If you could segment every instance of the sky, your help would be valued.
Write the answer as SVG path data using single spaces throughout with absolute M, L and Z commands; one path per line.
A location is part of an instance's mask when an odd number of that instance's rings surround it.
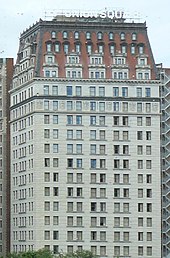
M 148 34 L 154 57 L 156 63 L 163 63 L 163 67 L 170 67 L 170 17 L 169 13 L 170 5 L 170 0 L 130 0 L 58 0 L 26 0 L 28 1 L 20 0 L 0 0 L 0 8 L 1 12 L 0 19 L 0 58 L 4 57 L 12 57 L 16 58 L 19 45 L 19 40 L 20 34 L 27 28 L 40 19 L 51 19 L 55 14 L 57 10 L 90 10 L 90 11 L 97 10 L 102 11 L 106 8 L 109 10 L 122 10 L 130 17 L 140 17 L 140 22 L 146 21 L 148 29 Z

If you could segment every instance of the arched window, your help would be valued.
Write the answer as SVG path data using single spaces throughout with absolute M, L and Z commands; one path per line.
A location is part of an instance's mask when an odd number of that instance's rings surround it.
M 54 39 L 56 38 L 56 33 L 57 32 L 53 31 L 51 33 L 51 38 Z
M 114 40 L 114 34 L 115 33 L 111 32 L 109 34 L 109 40 Z
M 125 33 L 123 32 L 121 32 L 120 37 L 121 40 L 125 40 Z
M 91 33 L 90 32 L 86 32 L 86 39 L 89 40 L 91 39 Z
M 103 38 L 103 33 L 102 32 L 98 32 L 97 34 L 97 38 L 98 40 L 102 40 Z
M 132 33 L 132 40 L 137 40 L 137 34 L 136 33 Z
M 74 34 L 74 38 L 77 39 L 79 39 L 79 32 L 77 30 Z
M 63 39 L 67 39 L 68 37 L 68 32 L 67 31 L 63 31 Z

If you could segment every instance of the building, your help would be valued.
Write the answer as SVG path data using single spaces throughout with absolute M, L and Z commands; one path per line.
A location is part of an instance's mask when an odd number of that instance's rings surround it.
M 161 81 L 162 81 L 161 94 L 162 121 L 161 128 L 161 135 L 162 143 L 161 141 L 162 167 L 162 243 L 163 257 L 167 257 L 166 258 L 170 257 L 170 241 L 169 237 L 170 231 L 170 178 L 169 176 L 170 172 L 169 161 L 170 157 L 169 153 L 170 147 L 169 138 L 169 134 L 170 112 L 169 108 L 170 92 L 170 69 L 166 68 L 163 68 L 163 67 L 159 65 L 158 67 Z
M 12 84 L 13 70 L 13 58 L 0 58 L 0 257 L 2 254 L 4 258 L 10 249 L 10 131 L 9 118 L 10 114 L 9 107 L 9 100 L 10 100 L 8 91 L 9 91 Z
M 126 20 L 121 12 L 111 18 L 108 11 L 105 15 L 90 15 L 71 16 L 67 14 L 58 15 L 51 21 L 41 20 L 21 34 L 18 54 L 11 92 L 11 200 L 12 207 L 11 218 L 11 250 L 16 252 L 46 247 L 56 252 L 72 252 L 76 250 L 90 250 L 101 257 L 122 257 L 141 258 L 148 257 L 161 258 L 161 195 L 160 136 L 160 101 L 159 94 L 160 82 L 157 78 L 155 65 L 145 23 Z

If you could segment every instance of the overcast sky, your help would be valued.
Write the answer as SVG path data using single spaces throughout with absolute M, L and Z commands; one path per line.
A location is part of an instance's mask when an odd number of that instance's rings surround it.
M 169 13 L 170 5 L 170 0 L 121 0 L 26 0 L 0 0 L 1 5 L 0 6 L 1 13 L 0 18 L 0 57 L 13 57 L 16 59 L 19 43 L 19 39 L 20 33 L 34 23 L 39 20 L 39 18 L 45 19 L 45 14 L 55 15 L 55 11 L 58 9 L 68 9 L 91 10 L 104 10 L 105 8 L 113 10 L 116 8 L 122 10 L 131 17 L 136 16 L 136 14 L 141 17 L 141 21 L 146 21 L 148 29 L 148 33 L 154 57 L 156 63 L 163 63 L 164 67 L 170 67 L 170 17 Z

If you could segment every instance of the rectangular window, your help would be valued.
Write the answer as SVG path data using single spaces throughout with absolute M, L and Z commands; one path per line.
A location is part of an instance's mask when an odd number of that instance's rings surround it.
M 128 97 L 128 88 L 126 87 L 122 87 L 122 97 Z
M 117 87 L 113 87 L 113 97 L 119 97 L 119 88 Z
M 137 87 L 136 90 L 136 96 L 140 98 L 142 97 L 142 88 Z
M 113 140 L 119 140 L 119 131 L 113 131 Z
M 76 115 L 76 124 L 78 125 L 82 125 L 82 116 L 80 115 Z
M 53 124 L 58 124 L 58 115 L 53 115 Z
M 105 95 L 105 87 L 99 87 L 99 95 L 100 97 L 104 97 Z
M 44 115 L 44 124 L 49 124 L 50 122 L 50 116 L 48 115 Z
M 58 129 L 53 129 L 53 139 L 58 139 Z
M 137 117 L 137 126 L 142 126 L 142 117 Z
M 53 95 L 57 96 L 58 94 L 58 86 L 54 86 L 56 85 L 52 86 L 52 95 Z
M 44 95 L 49 95 L 49 86 L 48 85 L 44 85 Z
M 90 125 L 96 125 L 96 116 L 90 116 Z
M 67 139 L 73 139 L 73 130 L 67 130 Z
M 67 86 L 66 90 L 67 88 L 67 96 L 72 96 L 73 94 L 72 90 L 72 86 Z
M 113 111 L 119 111 L 119 102 L 113 102 Z
M 151 88 L 145 88 L 145 96 L 147 97 L 151 97 Z
M 90 140 L 95 140 L 96 138 L 96 130 L 90 130 Z
M 90 93 L 89 91 L 90 95 L 91 96 L 96 96 L 96 88 L 94 87 L 90 87 Z
M 143 132 L 141 131 L 137 131 L 137 140 L 143 140 Z
M 76 96 L 81 96 L 82 94 L 82 90 L 81 86 L 76 86 Z
M 151 117 L 146 117 L 146 126 L 151 126 Z
M 113 125 L 115 126 L 119 126 L 119 117 L 118 116 L 114 116 L 113 119 Z
M 73 124 L 73 116 L 71 115 L 67 115 L 67 124 L 69 125 Z

